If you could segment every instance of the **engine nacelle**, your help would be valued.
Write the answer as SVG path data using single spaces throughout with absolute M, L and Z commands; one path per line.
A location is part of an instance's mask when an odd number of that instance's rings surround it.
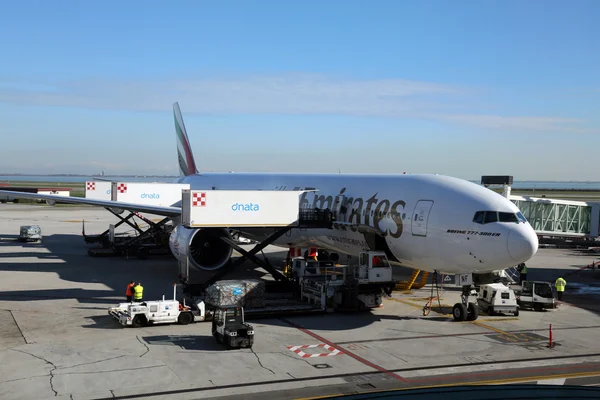
M 179 260 L 185 257 L 188 257 L 190 264 L 200 269 L 210 271 L 218 269 L 224 266 L 231 257 L 233 250 L 230 245 L 223 241 L 220 237 L 226 237 L 231 238 L 230 232 L 223 228 L 197 228 L 193 229 L 187 228 L 181 225 L 177 225 L 171 233 L 169 240 L 169 246 L 174 256 Z

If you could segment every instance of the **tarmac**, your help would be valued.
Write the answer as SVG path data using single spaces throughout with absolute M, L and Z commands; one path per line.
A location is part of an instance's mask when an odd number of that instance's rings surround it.
M 351 393 L 444 386 L 514 384 L 600 386 L 600 346 L 596 336 L 600 329 L 599 285 L 600 271 L 580 268 L 599 260 L 599 254 L 570 250 L 540 249 L 529 263 L 529 279 L 554 281 L 560 274 L 568 281 L 564 300 L 557 309 L 541 312 L 522 310 L 519 316 L 487 316 L 483 311 L 475 322 L 454 322 L 449 309 L 459 300 L 460 290 L 446 283 L 441 290 L 441 311 L 436 300 L 428 316 L 422 315 L 432 287 L 396 293 L 384 300 L 384 307 L 365 313 L 295 316 L 250 321 L 256 332 L 253 349 L 227 350 L 213 340 L 209 321 L 186 325 L 162 325 L 140 328 L 123 328 L 107 314 L 107 308 L 125 300 L 125 286 L 131 280 L 141 280 L 148 300 L 171 296 L 178 270 L 174 257 L 158 256 L 143 260 L 135 258 L 94 258 L 87 255 L 88 247 L 81 237 L 83 219 L 87 233 L 101 233 L 118 220 L 103 208 L 0 204 L 0 399 L 126 399 L 140 398 L 155 399 L 252 398 L 289 399 Z M 44 237 L 42 243 L 22 243 L 15 240 L 22 225 L 40 225 Z M 274 266 L 281 262 L 286 254 L 272 246 L 265 252 Z M 265 274 L 248 263 L 238 273 Z M 396 270 L 396 276 L 409 276 L 410 271 Z M 554 341 L 549 346 L 550 324 Z

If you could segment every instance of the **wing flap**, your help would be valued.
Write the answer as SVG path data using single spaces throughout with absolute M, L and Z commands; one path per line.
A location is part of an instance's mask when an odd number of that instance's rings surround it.
M 105 200 L 92 199 L 54 195 L 8 191 L 0 189 L 0 193 L 3 194 L 10 195 L 11 197 L 28 199 L 36 199 L 54 201 L 59 201 L 64 203 L 90 205 L 95 206 L 122 209 L 130 211 L 142 212 L 169 217 L 179 217 L 181 214 L 181 208 L 173 206 L 157 206 L 140 204 L 124 202 Z

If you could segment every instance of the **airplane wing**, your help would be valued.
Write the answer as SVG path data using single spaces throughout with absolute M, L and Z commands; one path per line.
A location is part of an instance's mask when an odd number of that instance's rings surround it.
M 90 205 L 116 209 L 122 209 L 130 211 L 142 212 L 169 217 L 180 217 L 182 211 L 180 207 L 168 206 L 156 206 L 106 200 L 102 200 L 62 196 L 56 195 L 18 192 L 2 190 L 0 188 L 0 194 L 6 194 L 16 198 L 37 199 L 52 201 L 58 201 L 66 203 Z

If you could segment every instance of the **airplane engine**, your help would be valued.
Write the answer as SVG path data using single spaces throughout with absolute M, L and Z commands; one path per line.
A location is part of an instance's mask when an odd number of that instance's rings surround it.
M 223 236 L 231 238 L 230 232 L 223 228 L 206 228 L 190 229 L 178 224 L 171 233 L 169 240 L 169 245 L 173 254 L 178 260 L 184 257 L 188 257 L 190 264 L 200 269 L 210 271 L 218 269 L 224 266 L 231 257 L 233 249 L 227 243 L 220 239 Z

